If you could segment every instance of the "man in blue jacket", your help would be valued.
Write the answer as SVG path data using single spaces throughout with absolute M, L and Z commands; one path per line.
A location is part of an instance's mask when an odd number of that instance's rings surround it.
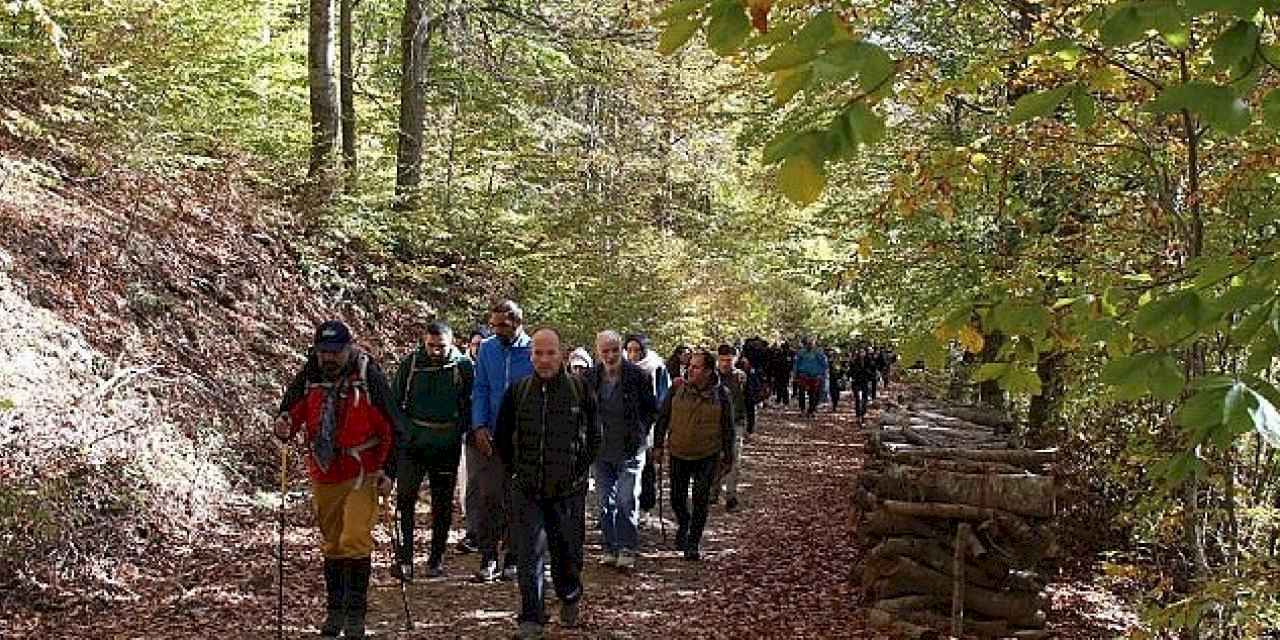
M 477 354 L 471 404 L 471 427 L 468 433 L 466 452 L 468 483 L 466 512 L 481 553 L 481 563 L 475 577 L 478 582 L 491 582 L 499 578 L 513 580 L 517 572 L 516 554 L 511 544 L 507 519 L 507 500 L 509 489 L 509 479 L 495 449 L 498 412 L 507 389 L 520 380 L 533 374 L 530 337 L 523 330 L 523 311 L 514 301 L 504 300 L 490 308 L 489 323 L 495 334 L 482 342 Z M 501 573 L 497 564 L 500 543 L 504 548 L 505 555 Z
M 815 347 L 814 338 L 807 337 L 802 340 L 803 349 L 795 356 L 793 371 L 797 383 L 803 390 L 803 396 L 807 401 L 807 407 L 801 407 L 811 419 L 814 416 L 819 399 L 819 393 L 827 375 L 828 363 L 826 355 L 820 350 Z

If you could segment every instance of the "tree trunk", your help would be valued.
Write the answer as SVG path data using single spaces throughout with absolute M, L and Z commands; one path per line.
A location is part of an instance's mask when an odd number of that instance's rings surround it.
M 352 18 L 353 0 L 340 0 L 339 36 L 340 42 L 340 64 L 341 130 L 343 162 L 345 175 L 345 188 L 347 192 L 354 192 L 356 184 L 357 156 L 356 141 L 357 137 L 354 101 L 354 87 Z
M 340 127 L 338 89 L 334 72 L 334 49 L 332 0 L 311 0 L 308 39 L 308 72 L 312 137 L 308 175 L 317 187 L 316 195 L 325 202 L 332 196 L 333 180 L 333 163 L 336 155 Z
M 1006 409 L 1005 393 L 999 386 L 996 380 L 988 380 L 980 383 L 978 387 L 979 401 L 983 406 L 1000 413 L 1004 413 Z M 1007 340 L 1006 336 L 998 331 L 994 331 L 984 337 L 984 344 L 979 356 L 979 361 L 983 364 L 992 363 L 998 361 L 998 354 L 1001 348 Z
M 1065 382 L 1062 370 L 1065 356 L 1062 352 L 1054 350 L 1040 353 L 1037 363 L 1037 374 L 1042 382 L 1042 393 L 1031 398 L 1028 416 L 1028 441 L 1031 446 L 1053 446 L 1059 443 L 1059 432 L 1057 425 L 1058 417 L 1065 391 Z
M 398 211 L 408 211 L 416 209 L 419 205 L 425 109 L 425 89 L 429 67 L 430 36 L 434 26 L 425 22 L 425 0 L 406 0 L 401 32 L 402 61 L 400 83 L 400 102 L 398 126 L 397 165 L 394 208 Z

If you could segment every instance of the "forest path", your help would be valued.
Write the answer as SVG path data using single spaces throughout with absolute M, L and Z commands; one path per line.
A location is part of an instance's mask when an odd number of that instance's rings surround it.
M 856 552 L 850 538 L 853 515 L 851 489 L 862 455 L 851 413 L 822 411 L 811 421 L 786 408 L 761 410 L 757 433 L 746 446 L 738 512 L 727 513 L 722 503 L 713 507 L 703 545 L 704 561 L 689 562 L 665 543 L 657 525 L 642 530 L 642 555 L 632 575 L 600 565 L 600 538 L 590 506 L 584 577 L 585 591 L 579 629 L 562 629 L 557 622 L 558 604 L 548 596 L 548 638 L 651 638 L 862 637 L 852 570 Z M 457 637 L 496 638 L 511 637 L 519 595 L 515 584 L 476 585 L 468 581 L 477 557 L 453 555 L 451 546 L 444 579 L 418 580 L 408 588 L 415 630 L 405 631 L 399 584 L 388 575 L 385 552 L 376 561 L 369 628 L 382 637 L 411 638 Z M 311 611 L 319 611 L 321 587 L 318 579 L 314 585 Z M 667 506 L 667 539 L 674 534 L 674 519 Z M 420 541 L 418 572 L 425 564 Z M 419 512 L 419 525 L 426 525 L 425 513 Z

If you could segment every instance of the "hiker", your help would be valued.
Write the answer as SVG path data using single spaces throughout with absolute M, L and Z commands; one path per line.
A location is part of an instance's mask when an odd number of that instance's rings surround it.
M 660 410 L 655 429 L 655 444 L 652 454 L 660 460 L 665 455 L 668 442 L 670 446 L 670 500 L 678 522 L 675 542 L 677 550 L 683 550 L 685 559 L 696 561 L 701 559 L 700 544 L 708 515 L 712 485 L 719 479 L 718 471 L 729 471 L 734 457 L 734 437 L 732 407 L 727 390 L 719 384 L 715 369 L 715 357 L 705 350 L 698 350 L 691 355 L 686 378 L 674 383 Z M 690 485 L 692 481 L 692 513 L 690 513 Z
M 802 341 L 802 350 L 796 355 L 793 367 L 793 372 L 798 386 L 802 388 L 804 397 L 807 401 L 807 406 L 801 406 L 807 417 L 814 417 L 819 397 L 819 392 L 826 375 L 828 367 L 826 356 L 819 350 L 815 348 L 815 340 L 811 337 L 805 337 Z
M 845 369 L 840 360 L 840 353 L 838 349 L 828 348 L 826 354 L 828 362 L 827 383 L 829 387 L 829 396 L 831 400 L 831 409 L 832 413 L 837 412 L 846 373 Z
M 734 456 L 730 467 L 723 477 L 723 482 L 726 511 L 732 513 L 738 509 L 737 487 L 742 458 L 742 443 L 746 426 L 746 417 L 748 401 L 747 382 L 747 374 L 735 366 L 737 352 L 730 344 L 721 344 L 717 350 L 717 359 L 716 372 L 721 383 L 727 390 L 731 401 L 733 420 L 733 448 Z M 722 483 L 718 481 L 713 485 L 711 503 L 717 502 Z
M 601 564 L 627 570 L 634 568 L 639 548 L 638 519 L 638 504 L 641 479 L 651 432 L 657 409 L 652 379 L 638 366 L 623 357 L 621 335 L 607 329 L 597 334 L 595 346 L 599 364 L 584 375 L 583 380 L 595 402 L 604 441 L 595 462 L 595 477 L 604 550 Z
M 779 407 L 789 406 L 790 402 L 791 371 L 794 356 L 786 340 L 782 340 L 776 348 L 772 350 L 770 367 L 771 371 L 770 375 L 774 386 L 775 400 Z
M 855 412 L 860 426 L 863 423 L 869 400 L 871 382 L 875 375 L 870 359 L 864 349 L 854 350 L 847 366 L 847 374 L 850 380 L 851 390 L 854 394 Z
M 870 396 L 871 400 L 875 400 L 878 396 L 878 385 L 882 372 L 885 368 L 884 355 L 881 349 L 873 347 L 868 351 L 868 364 L 872 372 L 870 387 Z
M 669 375 L 673 381 L 677 379 L 684 378 L 686 374 L 692 351 L 688 345 L 681 344 L 674 349 L 671 355 L 666 362 L 665 367 Z
M 384 372 L 368 354 L 354 345 L 349 327 L 339 321 L 327 321 L 319 325 L 304 367 L 296 374 L 283 396 L 274 426 L 275 435 L 284 442 L 291 442 L 299 430 L 304 432 L 307 464 L 313 491 L 313 504 L 322 538 L 321 549 L 326 590 L 326 616 L 321 626 L 321 637 L 364 638 L 373 541 L 372 529 L 378 518 L 378 492 L 389 497 L 391 490 L 398 415 L 392 404 L 392 396 Z
M 643 334 L 631 334 L 626 337 L 625 348 L 627 359 L 641 368 L 652 382 L 655 401 L 655 406 L 660 406 L 666 395 L 671 384 L 671 380 L 664 362 L 657 352 L 652 350 L 648 338 Z M 652 513 L 657 501 L 657 477 L 654 456 L 646 454 L 644 468 L 642 473 L 639 500 L 639 506 L 643 515 L 641 524 L 652 519 Z M 650 446 L 652 442 L 652 429 L 646 441 Z
M 737 368 L 743 371 L 747 376 L 745 397 L 745 407 L 746 411 L 745 422 L 746 427 L 742 437 L 743 443 L 750 442 L 750 438 L 755 432 L 758 405 L 763 402 L 767 394 L 766 385 L 759 367 L 753 365 L 752 360 L 744 354 L 738 360 L 736 364 Z
M 443 561 L 452 519 L 454 493 L 464 433 L 470 418 L 471 389 L 474 376 L 473 364 L 466 355 L 450 344 L 452 332 L 446 323 L 434 322 L 426 327 L 425 333 L 415 350 L 401 360 L 391 389 L 407 422 L 403 440 L 398 441 L 397 502 L 400 518 L 401 542 L 396 563 L 391 569 L 394 576 L 412 581 L 413 575 L 415 511 L 422 483 L 425 478 L 430 486 L 432 533 L 427 575 L 434 578 L 444 575 Z
M 890 348 L 881 348 L 880 353 L 880 360 L 878 363 L 880 369 L 880 373 L 884 390 L 888 392 L 890 385 L 891 372 L 892 366 L 897 361 L 897 354 Z
M 509 479 L 494 449 L 498 410 L 507 389 L 518 380 L 533 373 L 530 338 L 523 329 L 523 311 L 514 301 L 504 299 L 491 307 L 489 317 L 490 327 L 495 335 L 484 340 L 478 350 L 472 396 L 471 428 L 468 434 L 466 449 L 468 476 L 467 511 L 481 556 L 480 565 L 474 577 L 477 582 L 491 582 L 497 579 L 514 580 L 517 573 L 515 552 L 511 542 L 507 518 Z M 504 552 L 502 567 L 498 566 L 500 544 Z
M 459 500 L 466 529 L 463 539 L 458 542 L 457 551 L 462 554 L 474 553 L 478 548 L 475 543 L 474 518 L 469 518 L 466 510 L 467 500 L 467 475 L 466 456 L 462 455 L 460 459 L 456 476 L 458 488 Z M 469 360 L 474 364 L 478 356 L 479 348 L 483 341 L 490 336 L 490 332 L 483 326 L 476 326 L 470 333 L 467 339 L 466 354 Z
M 593 396 L 582 381 L 564 372 L 560 333 L 553 328 L 540 328 L 532 335 L 533 374 L 512 385 L 503 396 L 497 415 L 498 453 L 511 479 L 511 530 L 518 556 L 521 603 L 518 618 L 518 638 L 541 638 L 546 617 L 543 606 L 544 572 L 549 552 L 553 586 L 560 603 L 560 625 L 570 628 L 577 626 L 578 606 L 584 591 L 581 576 L 585 535 L 585 499 L 588 469 L 600 450 L 602 438 Z

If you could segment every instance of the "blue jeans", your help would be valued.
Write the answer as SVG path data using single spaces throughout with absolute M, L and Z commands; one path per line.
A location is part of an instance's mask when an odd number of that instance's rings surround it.
M 581 579 L 585 533 L 585 489 L 563 497 L 543 498 L 513 486 L 511 493 L 511 530 L 518 556 L 518 575 L 521 603 L 518 621 L 543 624 L 545 617 L 543 607 L 544 569 L 549 553 L 553 585 L 558 598 L 563 602 L 575 602 L 580 599 L 583 591 Z
M 642 450 L 636 457 L 616 463 L 597 460 L 595 464 L 596 484 L 599 501 L 600 524 L 603 535 L 605 552 L 616 553 L 623 550 L 633 552 L 638 549 L 638 504 L 641 486 L 640 479 L 645 466 L 646 452 Z

